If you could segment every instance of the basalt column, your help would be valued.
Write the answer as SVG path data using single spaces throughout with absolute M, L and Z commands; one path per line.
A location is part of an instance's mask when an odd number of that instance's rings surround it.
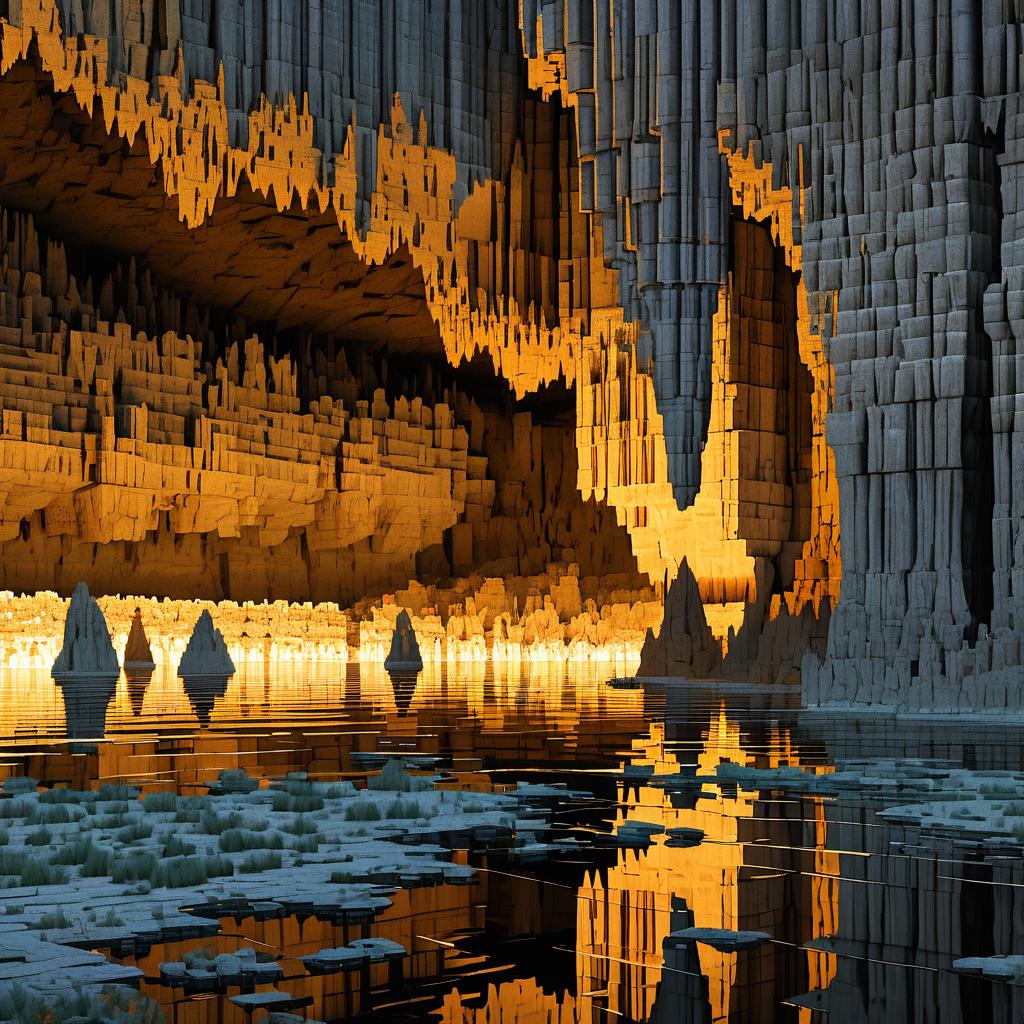
M 819 255 L 837 251 L 828 236 L 829 225 L 844 224 L 839 259 L 819 259 L 818 284 L 838 286 L 839 327 L 831 352 L 836 371 L 836 402 L 828 433 L 838 463 L 844 545 L 843 599 L 832 625 L 827 659 L 819 671 L 812 660 L 805 665 L 805 693 L 813 704 L 831 701 L 947 708 L 1019 705 L 1021 661 L 1009 579 L 1018 557 L 1014 550 L 1008 408 L 998 389 L 1019 390 L 1007 377 L 1007 281 L 1018 277 L 1019 248 L 1005 245 L 1004 234 L 1016 220 L 1017 195 L 1006 188 L 1004 178 L 1018 174 L 1003 135 L 1020 138 L 1017 119 L 1008 113 L 1018 105 L 1017 72 L 998 60 L 982 59 L 986 45 L 1020 47 L 1019 24 L 1001 38 L 993 6 L 959 2 L 912 25 L 898 16 L 898 49 L 864 52 L 890 79 L 898 73 L 884 58 L 905 54 L 906 82 L 896 93 L 897 107 L 888 111 L 870 94 L 874 131 L 856 142 L 867 161 L 862 174 L 853 164 L 836 165 L 833 218 L 820 223 Z M 889 131 L 887 117 L 896 116 L 897 131 Z

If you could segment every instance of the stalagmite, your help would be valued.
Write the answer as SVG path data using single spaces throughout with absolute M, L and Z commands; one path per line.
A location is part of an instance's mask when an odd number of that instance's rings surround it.
M 143 625 L 141 609 L 136 607 L 131 623 L 125 649 L 124 660 L 124 669 L 130 702 L 134 714 L 138 717 L 142 713 L 146 692 L 155 670 L 155 664 L 149 642 Z
M 126 644 L 124 659 L 124 668 L 127 676 L 144 675 L 152 672 L 155 668 L 155 663 L 142 621 L 141 609 L 136 608 L 132 621 Z
M 197 621 L 191 637 L 178 665 L 178 674 L 194 712 L 202 725 L 208 724 L 215 701 L 226 692 L 228 681 L 236 670 L 221 633 L 215 626 L 209 611 L 204 610 Z
M 573 108 L 589 179 L 588 206 L 599 212 L 626 311 L 642 325 L 676 495 L 715 540 L 699 587 L 729 577 L 776 544 L 778 576 L 761 638 L 743 639 L 744 650 L 791 647 L 779 668 L 798 663 L 801 643 L 820 648 L 821 628 L 809 626 L 807 609 L 828 623 L 827 645 L 802 658 L 801 684 L 807 704 L 998 711 L 1024 704 L 1020 525 L 1024 506 L 1013 454 L 1018 448 L 1024 250 L 1021 245 L 1022 31 L 1018 6 L 970 0 L 943 5 L 729 3 L 677 5 L 638 0 L 627 17 L 595 18 L 586 34 L 576 31 L 587 5 L 577 0 L 523 0 L 520 21 L 531 83 Z M 779 305 L 780 257 L 798 280 L 786 320 L 811 386 L 787 369 Z M 778 254 L 771 257 L 755 234 L 765 227 Z M 742 607 L 733 608 L 734 624 L 754 625 Z M 798 396 L 812 419 L 801 435 Z
M 221 633 L 215 626 L 209 611 L 204 610 L 197 621 L 191 637 L 178 665 L 178 675 L 183 678 L 207 678 L 229 677 L 235 673 L 235 667 Z
M 1024 699 L 1022 489 L 1015 484 L 1024 278 L 1019 209 L 1024 175 L 1018 5 L 957 0 L 951 12 L 917 5 L 668 4 L 635 0 L 627 14 L 577 0 L 500 0 L 468 15 L 447 5 L 356 5 L 347 19 L 299 16 L 288 2 L 265 33 L 217 8 L 201 13 L 141 8 L 114 20 L 100 4 L 24 0 L 0 16 L 0 554 L 7 588 L 67 592 L 78 579 L 109 593 L 138 578 L 157 596 L 343 601 L 481 574 L 512 581 L 579 565 L 581 579 L 623 572 L 635 589 L 680 580 L 662 636 L 682 639 L 658 664 L 701 673 L 725 646 L 722 671 L 790 679 L 799 663 L 805 702 L 983 710 L 1018 708 Z M 502 644 L 546 640 L 582 613 L 540 603 L 521 627 L 498 626 Z M 455 632 L 478 628 L 466 608 L 448 617 Z M 95 261 L 96 248 L 127 255 Z
M 58 681 L 116 679 L 120 672 L 120 668 L 103 613 L 84 582 L 79 582 L 76 587 L 69 603 L 65 625 L 63 646 L 54 663 L 52 670 L 53 678 Z
M 391 646 L 384 663 L 385 670 L 394 677 L 414 676 L 423 670 L 423 663 L 417 638 L 408 611 L 404 609 L 398 615 L 392 637 Z

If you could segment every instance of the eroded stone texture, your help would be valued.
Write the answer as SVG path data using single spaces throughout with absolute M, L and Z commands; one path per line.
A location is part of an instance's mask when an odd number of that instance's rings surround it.
M 373 429 L 377 447 L 418 466 L 403 483 L 383 466 L 364 500 L 349 475 L 338 481 L 338 497 L 324 463 L 322 419 L 362 415 L 331 389 L 344 384 L 332 338 L 490 370 L 518 396 L 573 387 L 585 370 L 605 407 L 619 388 L 614 365 L 633 329 L 625 324 L 614 273 L 603 264 L 599 227 L 579 204 L 571 115 L 526 93 L 514 11 L 421 11 L 418 5 L 284 20 L 274 33 L 226 24 L 224 13 L 132 6 L 111 17 L 88 4 L 56 10 L 44 0 L 6 8 L 0 25 L 0 201 L 33 213 L 58 239 L 92 252 L 96 246 L 134 254 L 140 267 L 126 269 L 128 297 L 110 297 L 99 278 L 92 293 L 67 295 L 72 307 L 34 326 L 27 344 L 16 303 L 8 320 L 16 359 L 37 359 L 80 300 L 99 307 L 90 327 L 136 343 L 141 326 L 152 349 L 176 334 L 185 359 L 163 383 L 168 393 L 198 399 L 190 415 L 211 420 L 208 434 L 185 439 L 192 452 L 164 453 L 183 469 L 156 504 L 117 480 L 107 489 L 84 476 L 71 486 L 44 470 L 42 497 L 71 491 L 106 521 L 92 551 L 65 540 L 59 552 L 40 548 L 41 530 L 22 528 L 37 508 L 11 507 L 8 536 L 18 535 L 8 585 L 65 587 L 81 574 L 101 589 L 141 589 L 127 584 L 154 529 L 183 539 L 174 549 L 175 588 L 183 593 L 339 598 L 426 576 L 493 566 L 496 572 L 542 572 L 547 563 L 578 563 L 585 574 L 595 552 L 601 569 L 630 568 L 609 516 L 593 518 L 575 494 L 608 502 L 629 535 L 640 570 L 657 580 L 675 571 L 674 556 L 647 527 L 646 507 L 677 512 L 668 489 L 660 415 L 651 407 L 640 447 L 618 444 L 619 424 L 605 415 L 587 419 L 582 389 L 575 388 L 579 459 L 561 432 L 513 417 L 516 485 L 489 492 L 470 453 L 441 457 L 421 452 L 404 427 Z M 322 451 L 303 468 L 250 462 L 243 473 L 257 480 L 225 493 L 215 474 L 238 466 L 235 443 L 213 435 L 243 433 L 245 442 L 271 417 L 289 439 L 264 455 L 287 463 L 298 450 Z M 497 447 L 507 443 L 507 429 L 486 412 L 435 423 L 433 404 L 410 410 L 412 428 L 432 432 L 426 449 L 462 445 L 461 426 L 483 423 L 475 439 Z M 208 489 L 196 453 L 226 442 L 233 455 L 218 461 Z M 131 441 L 164 421 L 137 407 L 127 412 Z M 219 337 L 191 304 L 233 317 L 235 330 Z M 104 434 L 93 421 L 66 445 L 86 453 Z M 373 420 L 385 408 L 366 385 L 364 366 L 353 366 Z M 145 283 L 147 273 L 167 288 L 154 317 Z M 296 356 L 293 333 L 328 335 L 326 363 L 316 336 Z M 260 399 L 250 405 L 252 388 L 289 396 L 286 409 Z M 15 425 L 9 459 L 28 465 Z M 244 378 L 261 345 L 269 364 Z M 11 284 L 52 298 L 33 278 Z M 171 581 L 146 574 L 153 590 L 171 592 Z M 123 405 L 142 406 L 146 387 L 138 387 Z M 386 388 L 386 403 L 402 393 L 401 380 Z M 66 509 L 64 539 L 79 535 Z M 551 519 L 551 492 L 566 512 Z M 166 468 L 146 483 L 167 484 Z
M 580 501 L 554 495 L 570 512 L 535 526 L 539 495 L 553 495 L 543 458 L 507 468 L 524 487 L 520 504 L 493 467 L 510 418 L 423 387 L 423 365 L 433 360 L 496 376 L 535 410 L 572 390 L 578 492 L 610 506 L 641 572 L 667 584 L 685 561 L 679 606 L 695 653 L 709 651 L 705 629 L 736 658 L 785 669 L 832 616 L 826 660 L 803 664 L 807 699 L 946 705 L 1019 703 L 1021 681 L 1014 424 L 1020 280 L 1019 206 L 1021 11 L 1016 0 L 770 4 L 746 0 L 596 5 L 569 0 L 433 6 L 410 1 L 279 11 L 266 23 L 251 10 L 131 3 L 112 10 L 87 2 L 9 1 L 0 14 L 0 202 L 34 212 L 42 225 L 70 243 L 127 250 L 180 298 L 262 326 L 223 334 L 186 324 L 147 332 L 158 359 L 192 343 L 205 375 L 198 429 L 168 460 L 180 478 L 201 450 L 211 487 L 175 485 L 155 506 L 119 477 L 113 496 L 86 474 L 87 453 L 123 475 L 165 426 L 166 408 L 119 395 L 74 341 L 36 295 L 104 309 L 104 295 L 68 295 L 61 272 L 18 272 L 5 318 L 16 377 L 26 358 L 56 356 L 54 389 L 73 396 L 81 363 L 98 420 L 84 425 L 43 409 L 4 409 L 4 446 L 14 474 L 32 470 L 57 523 L 70 490 L 77 524 L 152 518 L 143 538 L 100 537 L 89 573 L 125 579 L 117 544 L 148 544 L 164 516 L 205 582 L 234 556 L 257 566 L 254 588 L 271 593 L 382 582 L 502 565 L 512 530 L 521 574 L 581 559 Z M 380 444 L 333 495 L 323 457 L 324 417 L 365 418 L 324 382 L 346 379 L 336 346 L 290 341 L 292 334 L 350 341 L 420 359 L 423 475 L 425 523 L 390 522 L 387 490 L 407 496 L 403 445 Z M 42 507 L 11 487 L 3 520 L 14 565 L 46 565 Z M 351 371 L 376 437 L 416 429 L 383 379 L 379 404 L 361 365 Z M 375 477 L 365 551 L 339 555 L 344 503 L 353 499 Z M 133 300 L 94 317 L 124 351 L 137 344 Z M 32 448 L 62 431 L 75 437 L 41 469 Z M 219 473 L 254 474 L 253 494 L 222 493 Z M 465 451 L 465 487 L 429 484 Z M 87 548 L 61 539 L 61 565 L 74 572 Z M 191 402 L 199 369 L 167 392 Z M 535 535 L 553 552 L 527 566 Z M 317 477 L 300 456 L 321 447 Z M 535 414 L 530 448 L 549 435 Z
M 616 365 L 633 334 L 616 302 L 615 276 L 602 262 L 599 226 L 580 207 L 569 115 L 523 94 L 521 67 L 493 13 L 377 13 L 401 34 L 378 33 L 374 11 L 360 9 L 357 21 L 312 24 L 304 17 L 266 37 L 204 24 L 201 18 L 143 5 L 114 17 L 72 5 L 61 13 L 36 0 L 9 10 L 2 31 L 2 138 L 0 195 L 73 243 L 127 249 L 180 295 L 288 330 L 321 330 L 403 351 L 437 350 L 453 362 L 486 360 L 518 395 L 589 376 L 587 390 L 576 388 L 580 489 L 585 497 L 608 501 L 632 536 L 640 568 L 656 579 L 674 573 L 678 557 L 648 524 L 677 513 L 669 488 L 660 415 L 646 402 L 639 444 L 621 442 L 620 422 L 606 412 L 621 387 Z M 354 33 L 348 56 L 371 49 L 398 77 L 353 71 L 333 97 L 329 118 L 311 73 L 295 64 L 296 53 L 323 53 L 321 46 L 283 46 L 275 35 L 318 40 L 337 57 L 335 31 Z M 288 552 L 264 573 L 263 543 L 244 552 L 254 592 L 301 594 L 301 579 Z M 414 39 L 404 63 L 430 65 L 431 83 L 405 95 L 415 129 L 397 98 L 386 112 L 380 94 L 405 81 L 394 60 L 395 40 Z M 194 577 L 216 571 L 218 554 L 189 544 L 176 560 L 197 567 L 179 578 L 185 590 L 211 592 Z M 90 559 L 88 572 L 104 590 L 127 576 L 121 564 L 105 570 Z M 220 515 L 213 502 L 198 501 L 200 527 Z M 458 89 L 458 103 L 435 110 L 431 97 Z M 255 47 L 241 72 L 236 59 L 241 38 Z M 438 39 L 447 47 L 444 77 L 435 74 Z M 317 95 L 297 102 L 288 91 L 297 82 Z M 353 120 L 339 144 L 333 125 Z M 374 82 L 378 97 L 369 100 L 361 78 Z M 252 92 L 263 76 L 270 85 L 256 100 Z M 287 63 L 295 73 L 286 87 L 280 74 Z M 297 540 L 292 522 L 283 548 Z M 624 384 L 642 377 L 633 365 Z M 107 323 L 122 319 L 115 306 Z M 239 94 L 238 75 L 250 82 Z M 637 416 L 629 404 L 618 415 Z M 599 416 L 584 400 L 603 406 Z M 34 550 L 28 564 L 45 560 Z
M 119 671 L 119 665 L 103 613 L 83 582 L 76 587 L 69 604 L 64 631 L 64 645 L 54 662 L 52 672 L 56 680 L 72 680 L 76 678 L 105 677 L 115 679 Z
M 229 322 L 157 285 L 131 261 L 115 262 L 98 275 L 86 254 L 39 238 L 31 217 L 0 210 L 0 387 L 4 388 L 0 462 L 0 545 L 7 587 L 69 590 L 83 577 L 104 591 L 191 597 L 352 599 L 405 582 L 418 571 L 440 577 L 482 568 L 504 575 L 532 575 L 555 563 L 577 564 L 588 574 L 630 570 L 632 557 L 610 514 L 578 498 L 571 430 L 537 424 L 528 411 L 505 418 L 414 364 L 412 369 L 317 336 L 302 337 L 276 358 L 238 321 Z
M 1019 707 L 1022 681 L 1019 575 L 1021 510 L 1014 461 L 1018 323 L 1024 256 L 1020 231 L 1022 11 L 1018 2 L 955 0 L 950 4 L 884 2 L 769 4 L 739 0 L 675 5 L 646 0 L 621 8 L 558 0 L 522 0 L 524 43 L 535 84 L 566 97 L 577 113 L 581 159 L 592 162 L 593 206 L 601 212 L 608 258 L 621 269 L 622 302 L 649 328 L 654 377 L 670 452 L 672 481 L 684 499 L 697 488 L 701 415 L 707 409 L 718 303 L 704 282 L 721 282 L 739 256 L 728 211 L 751 183 L 736 180 L 737 159 L 770 169 L 759 191 L 788 196 L 790 223 L 813 329 L 800 346 L 811 377 L 824 365 L 803 343 L 815 338 L 835 377 L 815 411 L 814 437 L 828 407 L 827 437 L 834 453 L 842 531 L 842 598 L 832 618 L 826 660 L 804 662 L 804 694 L 811 703 L 845 701 L 936 707 Z M 826 472 L 819 477 L 822 540 L 840 524 Z M 803 551 L 803 561 L 833 563 L 833 540 Z M 666 295 L 687 307 L 665 327 Z

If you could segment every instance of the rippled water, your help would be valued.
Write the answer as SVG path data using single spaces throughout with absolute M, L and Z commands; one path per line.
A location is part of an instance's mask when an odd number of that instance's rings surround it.
M 416 683 L 395 687 L 378 665 L 247 664 L 222 695 L 186 693 L 170 672 L 159 672 L 143 690 L 120 680 L 114 693 L 61 693 L 42 671 L 0 672 L 0 731 L 5 772 L 85 789 L 120 779 L 197 794 L 226 767 L 274 777 L 301 770 L 318 779 L 356 778 L 374 763 L 370 753 L 417 755 L 473 786 L 487 788 L 520 780 L 561 782 L 589 796 L 562 800 L 554 809 L 554 838 L 577 838 L 578 847 L 546 861 L 525 861 L 498 850 L 466 850 L 455 857 L 480 869 L 472 886 L 436 885 L 395 893 L 392 907 L 373 922 L 342 927 L 315 917 L 221 922 L 221 936 L 113 951 L 147 973 L 143 987 L 178 1024 L 247 1020 L 222 994 L 187 994 L 159 985 L 159 964 L 201 946 L 223 953 L 244 944 L 281 956 L 286 978 L 276 986 L 293 994 L 300 1014 L 329 1022 L 364 1013 L 385 1021 L 501 1022 L 926 1021 L 935 1023 L 1024 1020 L 1022 986 L 958 974 L 951 965 L 960 956 L 1024 952 L 1024 873 L 1019 849 L 966 847 L 953 835 L 931 836 L 875 817 L 885 800 L 877 790 L 818 794 L 708 784 L 663 788 L 645 775 L 710 774 L 724 761 L 766 768 L 790 765 L 826 770 L 837 761 L 879 757 L 1019 772 L 1024 733 L 1010 726 L 800 713 L 791 692 L 692 685 L 618 690 L 605 682 L 611 673 L 576 664 L 430 666 Z M 368 935 L 395 939 L 411 951 L 404 960 L 360 972 L 310 977 L 293 958 Z M 673 940 L 669 934 L 690 926 L 766 932 L 771 939 L 739 953 Z M 614 836 L 626 820 L 704 832 L 698 845 L 682 845 L 656 834 L 648 846 L 622 846 Z

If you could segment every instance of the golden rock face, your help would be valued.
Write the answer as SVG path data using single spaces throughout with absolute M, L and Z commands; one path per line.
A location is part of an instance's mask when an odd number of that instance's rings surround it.
M 6 389 L 0 467 L 5 494 L 3 547 L 8 588 L 66 590 L 84 575 L 99 589 L 187 597 L 355 599 L 383 585 L 404 585 L 417 571 L 417 556 L 429 574 L 446 576 L 485 567 L 496 575 L 536 575 L 554 563 L 575 563 L 591 576 L 622 571 L 636 576 L 626 539 L 607 512 L 577 496 L 572 450 L 563 458 L 564 428 L 536 424 L 528 411 L 503 419 L 451 386 L 442 402 L 386 395 L 387 359 L 350 369 L 351 347 L 303 345 L 296 354 L 270 355 L 257 336 L 228 341 L 222 353 L 208 358 L 187 330 L 209 335 L 208 314 L 191 306 L 179 319 L 160 315 L 176 298 L 124 264 L 101 278 L 75 278 L 63 245 L 41 243 L 28 216 L 4 211 L 0 216 L 0 250 L 5 255 L 0 305 L 8 322 L 19 306 L 32 316 L 5 330 L 7 348 L 0 376 Z M 136 323 L 171 323 L 177 330 L 149 333 L 103 319 L 128 306 Z
M 337 154 L 319 151 L 307 100 L 253 103 L 244 133 L 231 133 L 225 79 L 185 83 L 179 60 L 148 82 L 123 54 L 114 62 L 106 35 L 66 34 L 51 0 L 28 0 L 13 21 L 0 21 L 0 203 L 5 204 L 0 322 L 3 332 L 0 534 L 9 588 L 66 590 L 80 577 L 100 590 L 242 598 L 352 599 L 421 577 L 477 572 L 525 576 L 555 564 L 577 564 L 582 574 L 637 573 L 659 583 L 689 564 L 716 637 L 741 626 L 744 604 L 756 598 L 757 560 L 772 565 L 773 615 L 837 597 L 839 570 L 834 472 L 822 429 L 832 381 L 810 318 L 792 228 L 792 193 L 772 193 L 770 170 L 723 147 L 736 207 L 735 264 L 721 291 L 715 325 L 711 414 L 696 501 L 681 511 L 670 483 L 664 425 L 649 368 L 637 358 L 638 327 L 623 315 L 617 271 L 606 265 L 602 225 L 588 207 L 573 144 L 579 107 L 544 54 L 529 61 L 520 137 L 506 142 L 506 167 L 458 200 L 456 157 L 431 143 L 424 112 L 413 126 L 396 97 L 386 125 L 351 125 Z M 567 393 L 575 419 L 517 412 L 511 424 L 473 393 L 483 373 L 519 399 Z M 104 272 L 89 259 L 96 248 L 132 256 Z M 475 376 L 442 379 L 444 363 Z

